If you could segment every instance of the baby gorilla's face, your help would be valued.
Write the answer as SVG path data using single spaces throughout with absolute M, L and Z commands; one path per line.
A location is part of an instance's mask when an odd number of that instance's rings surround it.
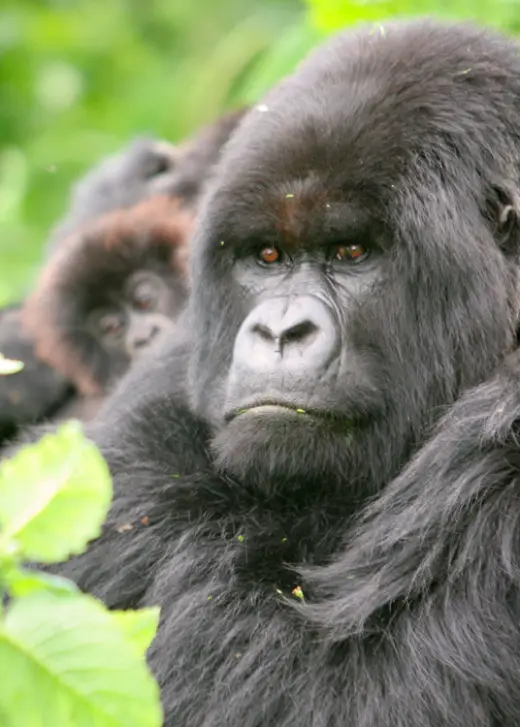
M 144 352 L 150 349 L 164 333 L 173 330 L 174 320 L 181 307 L 182 302 L 180 294 L 166 277 L 157 272 L 145 271 L 130 276 L 123 287 L 118 293 L 111 296 L 107 305 L 94 309 L 87 320 L 89 330 L 108 355 L 117 369 L 127 366 Z

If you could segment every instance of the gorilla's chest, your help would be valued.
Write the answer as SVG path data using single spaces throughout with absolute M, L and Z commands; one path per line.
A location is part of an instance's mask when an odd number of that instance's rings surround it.
M 317 725 L 357 727 L 361 700 L 375 698 L 370 696 L 373 655 L 379 649 L 379 672 L 389 646 L 385 638 L 376 643 L 366 638 L 333 644 L 304 617 L 308 597 L 305 584 L 299 584 L 289 565 L 284 563 L 284 542 L 278 545 L 279 558 L 265 549 L 266 564 L 244 536 L 234 542 L 222 541 L 219 547 L 197 549 L 197 558 L 190 549 L 191 562 L 179 551 L 158 576 L 156 590 L 147 594 L 149 602 L 162 603 L 162 626 L 149 654 L 150 664 L 160 682 L 167 715 L 165 726 L 186 725 L 259 727 L 274 724 L 278 727 Z M 366 722 L 368 727 L 383 727 L 381 722 Z M 356 695 L 351 694 L 349 684 L 356 683 Z M 292 606 L 303 604 L 304 612 L 300 613 Z

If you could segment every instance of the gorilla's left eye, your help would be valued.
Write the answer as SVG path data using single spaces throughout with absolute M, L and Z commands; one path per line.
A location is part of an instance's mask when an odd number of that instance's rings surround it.
M 278 248 L 269 246 L 260 249 L 257 255 L 257 258 L 260 264 L 267 265 L 271 265 L 278 262 L 282 262 L 282 253 Z
M 124 322 L 122 316 L 117 313 L 107 313 L 99 318 L 99 329 L 104 336 L 114 336 L 114 337 L 122 335 L 124 328 Z
M 358 263 L 366 259 L 370 253 L 369 249 L 359 244 L 350 244 L 348 245 L 339 245 L 334 248 L 333 255 L 335 260 Z

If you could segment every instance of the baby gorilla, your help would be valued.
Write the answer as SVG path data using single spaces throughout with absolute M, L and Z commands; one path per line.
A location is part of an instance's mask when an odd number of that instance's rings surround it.
M 147 138 L 137 139 L 122 150 L 98 163 L 72 187 L 67 214 L 51 233 L 46 253 L 51 256 L 64 244 L 69 246 L 71 237 L 82 231 L 90 240 L 89 224 L 106 214 L 92 235 L 118 235 L 124 225 L 128 233 L 137 217 L 146 226 L 146 214 L 155 214 L 158 208 L 165 209 L 165 202 L 143 206 L 135 214 L 131 207 L 146 199 L 152 200 L 162 194 L 175 199 L 182 208 L 182 227 L 190 214 L 195 216 L 200 197 L 224 146 L 244 114 L 244 110 L 238 110 L 224 115 L 196 132 L 192 137 L 175 146 L 166 142 Z M 0 312 L 0 354 L 24 361 L 25 369 L 14 376 L 0 378 L 0 442 L 12 436 L 21 426 L 47 419 L 63 406 L 70 394 L 69 382 L 45 362 L 34 355 L 33 342 L 27 330 L 22 330 L 20 305 Z M 142 317 L 133 318 L 127 337 L 134 336 L 139 350 L 147 347 L 143 343 Z M 114 368 L 122 368 L 115 364 L 121 357 L 117 351 L 121 344 L 121 335 L 114 332 L 105 337 L 105 346 L 114 352 Z M 111 315 L 102 325 L 114 326 L 116 320 Z M 87 322 L 90 327 L 97 325 L 92 318 Z M 169 307 L 165 299 L 159 307 Z M 119 210 L 119 215 L 107 214 Z M 155 324 L 150 335 L 155 336 Z M 60 370 L 72 368 L 61 365 Z
M 64 219 L 51 234 L 46 252 L 48 258 L 57 250 L 61 243 L 79 230 L 108 212 L 128 208 L 153 194 L 162 176 L 171 177 L 173 147 L 167 143 L 152 139 L 137 139 L 117 154 L 104 160 L 89 171 L 74 185 L 69 202 L 69 209 Z M 0 311 L 0 353 L 9 358 L 23 361 L 24 369 L 14 376 L 0 377 L 0 442 L 14 436 L 20 426 L 51 418 L 67 401 L 73 392 L 71 383 L 47 363 L 36 356 L 32 337 L 22 325 L 22 305 L 17 303 Z M 120 225 L 119 217 L 108 216 L 102 224 L 105 230 L 115 218 Z
M 187 298 L 188 288 L 186 274 L 187 245 L 193 222 L 193 216 L 180 210 L 178 201 L 162 196 L 146 200 L 124 213 L 116 211 L 102 217 L 88 227 L 64 240 L 43 270 L 33 293 L 26 302 L 22 312 L 22 322 L 34 341 L 36 355 L 73 383 L 80 397 L 60 411 L 59 415 L 89 417 L 110 388 L 126 371 L 132 362 L 156 343 L 161 334 L 172 331 Z

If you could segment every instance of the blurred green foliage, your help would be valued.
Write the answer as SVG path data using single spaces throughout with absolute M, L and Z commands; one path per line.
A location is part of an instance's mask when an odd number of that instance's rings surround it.
M 270 85 L 290 71 L 322 35 L 361 20 L 379 22 L 396 15 L 433 14 L 454 18 L 472 18 L 516 34 L 520 29 L 520 0 L 306 0 L 241 0 L 2 0 L 0 11 L 0 303 L 20 296 L 31 282 L 50 226 L 65 210 L 70 183 L 90 165 L 140 133 L 151 133 L 176 141 L 227 108 L 257 100 Z
M 42 254 L 47 232 L 66 207 L 68 190 L 72 181 L 99 158 L 117 149 L 138 133 L 150 133 L 176 141 L 224 110 L 255 99 L 305 52 L 312 43 L 313 32 L 302 22 L 303 8 L 299 0 L 3 0 L 0 4 L 0 303 L 22 294 L 31 281 Z
M 307 18 L 308 22 L 318 30 L 327 33 L 361 21 L 380 22 L 390 18 L 426 15 L 455 20 L 470 20 L 498 28 L 511 34 L 517 34 L 520 30 L 520 0 L 307 0 L 309 12 Z

